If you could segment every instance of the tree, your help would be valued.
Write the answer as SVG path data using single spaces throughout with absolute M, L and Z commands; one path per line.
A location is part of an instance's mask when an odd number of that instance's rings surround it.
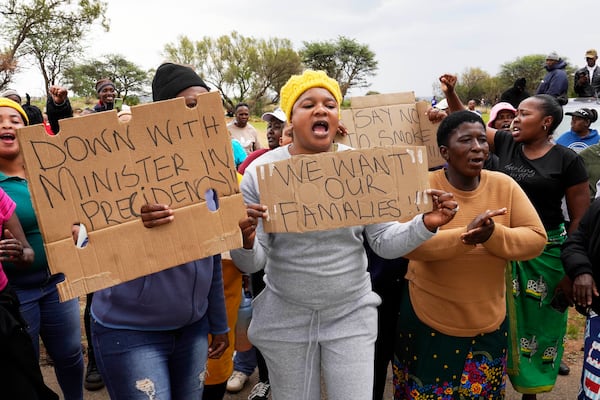
M 495 104 L 500 98 L 502 93 L 506 88 L 501 85 L 498 77 L 491 77 L 483 82 L 483 91 L 484 95 L 482 97 L 486 99 L 488 103 L 484 105 L 489 106 Z
M 541 81 L 547 72 L 544 67 L 545 63 L 546 55 L 536 54 L 517 58 L 511 62 L 506 63 L 502 65 L 499 75 L 500 82 L 504 85 L 504 90 L 512 87 L 516 79 L 523 77 L 527 80 L 526 90 L 534 95 Z M 569 60 L 564 57 L 564 61 L 568 63 L 565 69 L 569 82 L 569 97 L 574 97 L 575 95 L 573 88 L 573 78 L 576 67 L 569 64 Z
M 456 88 L 456 91 L 460 98 L 465 102 L 471 99 L 478 101 L 483 98 L 488 98 L 489 94 L 485 91 L 489 86 L 489 82 L 491 78 L 488 73 L 477 67 L 467 68 L 459 77 L 458 84 Z
M 375 59 L 375 54 L 370 50 L 368 46 L 359 44 L 355 40 L 340 36 L 336 41 L 318 42 L 304 42 L 304 47 L 300 52 L 303 62 L 308 68 L 325 71 L 328 75 L 338 81 L 343 96 L 352 88 L 364 88 L 369 87 L 368 78 L 374 76 L 378 63 Z
M 71 0 L 9 0 L 0 4 L 0 31 L 8 46 L 4 49 L 2 58 L 9 63 L 0 63 L 0 74 L 8 78 L 4 85 L 8 84 L 17 70 L 19 60 L 32 57 L 42 73 L 47 87 L 56 80 L 64 68 L 68 67 L 73 58 L 81 54 L 83 50 L 80 43 L 91 26 L 95 21 L 100 20 L 104 29 L 108 31 L 108 23 L 105 17 L 107 4 L 102 1 L 79 0 L 75 6 Z
M 7 50 L 0 52 L 0 90 L 4 89 L 11 81 L 12 76 L 17 67 L 15 59 L 11 56 Z
M 191 65 L 207 83 L 220 91 L 225 108 L 232 110 L 237 102 L 247 102 L 255 113 L 261 111 L 261 104 L 267 96 L 269 102 L 278 102 L 278 94 L 280 89 L 290 76 L 297 73 L 301 70 L 301 63 L 299 55 L 294 51 L 290 41 L 286 39 L 273 38 L 266 40 L 243 36 L 234 31 L 229 35 L 224 35 L 215 39 L 207 36 L 196 42 L 185 36 L 179 37 L 177 43 L 166 44 L 163 55 L 174 62 Z
M 123 98 L 124 102 L 133 95 L 136 96 L 147 94 L 146 88 L 150 83 L 149 73 L 126 59 L 120 55 L 113 54 L 104 56 L 104 60 L 94 60 L 68 68 L 64 71 L 65 82 L 70 85 L 70 88 L 75 94 L 89 98 L 96 98 L 95 84 L 98 79 L 103 78 L 108 78 L 112 80 L 115 85 L 116 96 Z M 131 101 L 127 104 L 133 104 Z
M 122 97 L 124 101 L 132 94 L 138 95 L 145 95 L 150 93 L 146 89 L 151 83 L 149 72 L 142 69 L 138 66 L 119 55 L 113 54 L 105 56 L 106 60 L 105 67 L 106 72 L 105 77 L 110 77 L 115 84 L 118 97 Z
M 292 75 L 301 73 L 301 59 L 297 52 L 293 50 L 291 42 L 287 39 L 270 38 L 268 41 L 260 41 L 257 43 L 258 57 L 258 64 L 256 68 L 258 74 L 255 89 L 254 97 L 258 99 L 269 93 L 273 94 L 270 99 L 271 103 L 278 103 L 280 90 Z
M 539 84 L 546 72 L 544 68 L 546 55 L 535 54 L 517 58 L 513 61 L 502 64 L 498 76 L 501 84 L 505 90 L 513 86 L 516 79 L 523 77 L 527 80 L 526 90 L 530 93 L 535 93 Z

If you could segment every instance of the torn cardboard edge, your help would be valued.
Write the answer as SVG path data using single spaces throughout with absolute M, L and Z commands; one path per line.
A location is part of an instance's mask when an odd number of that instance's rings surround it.
M 424 191 L 429 188 L 427 162 L 427 152 L 425 146 L 389 146 L 305 155 L 296 155 L 288 159 L 256 166 L 261 203 L 268 207 L 268 218 L 262 222 L 265 232 L 302 232 L 323 230 L 393 221 L 407 221 L 425 210 L 423 205 L 429 203 Z
M 69 119 L 61 120 L 61 132 L 55 136 L 48 136 L 41 125 L 20 129 L 18 136 L 27 169 L 29 187 L 52 273 L 64 273 L 67 279 L 57 286 L 62 301 L 204 257 L 241 247 L 242 243 L 238 222 L 246 213 L 236 176 L 230 140 L 219 94 L 214 92 L 199 95 L 196 108 L 187 108 L 182 98 L 131 107 L 132 119 L 126 123 L 119 122 L 115 112 L 107 112 Z M 140 206 L 145 203 L 169 203 L 176 218 L 172 223 L 150 229 L 144 227 L 139 216 Z M 84 222 L 89 234 L 89 245 L 77 250 L 71 236 L 70 225 L 75 222 Z M 215 211 L 208 210 L 207 190 L 214 190 L 218 197 L 219 208 Z M 94 214 L 84 207 L 94 205 Z
M 342 120 L 348 130 L 348 134 L 344 136 L 337 135 L 334 141 L 356 148 L 363 148 L 385 146 L 423 145 L 427 147 L 428 159 L 428 168 L 434 168 L 442 165 L 446 162 L 439 153 L 436 135 L 438 123 L 434 124 L 430 122 L 426 115 L 430 103 L 423 101 L 416 102 L 414 92 L 402 92 L 355 97 L 351 98 L 351 108 L 342 110 Z

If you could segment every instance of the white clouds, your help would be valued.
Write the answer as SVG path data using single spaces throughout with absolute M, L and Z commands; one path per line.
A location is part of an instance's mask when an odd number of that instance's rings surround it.
M 245 36 L 289 38 L 298 50 L 304 41 L 332 40 L 342 35 L 369 46 L 379 62 L 379 69 L 370 89 L 382 92 L 415 91 L 417 95 L 430 96 L 436 77 L 445 72 L 461 72 L 470 67 L 478 67 L 492 74 L 498 73 L 500 65 L 527 54 L 545 54 L 554 50 L 579 67 L 585 63 L 583 55 L 588 48 L 600 48 L 600 38 L 594 25 L 592 16 L 598 6 L 591 0 L 548 0 L 543 2 L 518 0 L 488 1 L 447 0 L 442 2 L 407 0 L 307 0 L 292 2 L 266 0 L 214 2 L 173 0 L 169 2 L 150 0 L 140 2 L 108 0 L 111 31 L 106 33 L 95 30 L 88 40 L 89 58 L 95 58 L 110 53 L 117 53 L 146 69 L 155 68 L 163 59 L 161 53 L 165 44 L 176 41 L 178 36 L 185 35 L 193 39 L 227 34 L 234 30 Z M 38 74 L 32 66 L 29 73 L 19 76 L 17 90 L 38 95 L 44 91 Z

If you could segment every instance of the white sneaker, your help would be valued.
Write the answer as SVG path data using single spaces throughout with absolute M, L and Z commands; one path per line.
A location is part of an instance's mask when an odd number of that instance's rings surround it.
M 249 397 L 248 395 L 248 400 L 268 400 L 269 395 L 270 391 L 270 384 L 268 383 L 262 382 L 258 382 L 253 388 L 251 391 Z
M 228 392 L 236 393 L 242 390 L 249 378 L 247 375 L 239 371 L 234 370 L 232 374 L 228 379 L 226 388 Z

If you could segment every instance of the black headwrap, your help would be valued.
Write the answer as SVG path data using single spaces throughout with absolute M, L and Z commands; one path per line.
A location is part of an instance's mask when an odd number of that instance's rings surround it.
M 464 110 L 460 111 L 454 112 L 444 118 L 438 128 L 437 133 L 437 140 L 438 146 L 444 145 L 447 146 L 448 144 L 448 139 L 451 133 L 461 124 L 465 122 L 480 122 L 485 131 L 485 125 L 482 119 L 478 114 L 468 110 Z
M 210 89 L 195 71 L 189 67 L 182 65 L 171 63 L 164 63 L 157 68 L 152 84 L 153 101 L 160 101 L 175 98 L 177 94 L 186 89 L 193 86 L 200 86 L 210 91 Z

